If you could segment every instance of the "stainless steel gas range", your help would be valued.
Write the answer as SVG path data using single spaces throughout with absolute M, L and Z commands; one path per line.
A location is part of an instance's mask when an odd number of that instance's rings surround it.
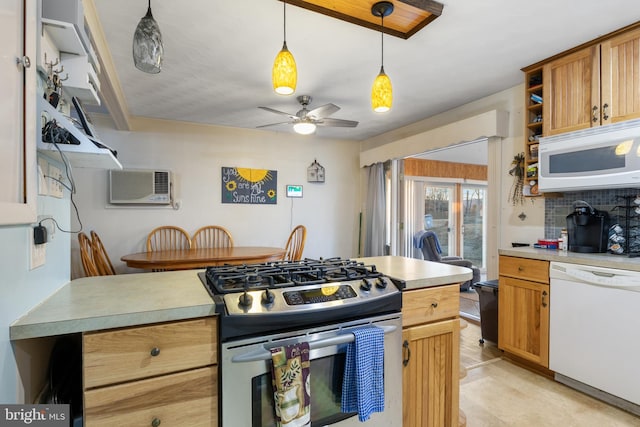
M 259 427 L 276 426 L 271 375 L 271 348 L 307 342 L 310 350 L 311 425 L 344 427 L 361 425 L 356 413 L 341 413 L 342 382 L 347 344 L 355 339 L 352 330 L 373 324 L 384 331 L 384 411 L 373 414 L 367 424 L 374 426 L 402 425 L 401 294 L 396 283 L 376 270 L 375 266 L 340 258 L 232 266 L 211 267 L 199 275 L 215 302 L 219 314 L 220 358 L 221 426 L 226 427 L 244 426 Z

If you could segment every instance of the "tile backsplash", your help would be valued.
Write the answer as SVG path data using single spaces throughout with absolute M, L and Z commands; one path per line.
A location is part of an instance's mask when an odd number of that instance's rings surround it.
M 580 200 L 586 202 L 596 210 L 608 212 L 612 223 L 620 221 L 624 226 L 624 216 L 626 211 L 623 207 L 630 200 L 624 197 L 633 197 L 630 201 L 633 204 L 633 199 L 636 195 L 640 195 L 640 189 L 615 189 L 613 190 L 598 190 L 561 193 L 561 197 L 545 197 L 545 238 L 558 238 L 562 229 L 566 227 L 566 216 L 573 212 L 575 202 Z M 640 219 L 640 215 L 636 214 L 631 211 L 634 217 L 633 220 L 635 226 Z

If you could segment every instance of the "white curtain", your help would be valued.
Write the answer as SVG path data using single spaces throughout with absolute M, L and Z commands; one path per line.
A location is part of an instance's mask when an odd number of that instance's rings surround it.
M 402 251 L 401 255 L 414 258 L 423 259 L 422 251 L 415 247 L 413 237 L 418 231 L 424 230 L 424 182 L 405 177 L 404 186 L 404 198 L 402 218 L 404 233 L 401 234 L 401 247 Z
M 364 244 L 364 256 L 380 256 L 385 255 L 385 228 L 386 220 L 384 163 L 377 163 L 366 167 L 367 175 L 366 218 L 366 236 Z

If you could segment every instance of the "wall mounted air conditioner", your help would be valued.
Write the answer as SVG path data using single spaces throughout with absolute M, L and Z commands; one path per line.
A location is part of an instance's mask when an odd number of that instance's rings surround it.
M 170 190 L 171 182 L 171 175 L 170 171 L 164 170 L 152 170 L 127 169 L 123 170 L 109 170 L 109 203 L 114 204 L 140 204 L 167 205 L 171 203 L 171 194 Z

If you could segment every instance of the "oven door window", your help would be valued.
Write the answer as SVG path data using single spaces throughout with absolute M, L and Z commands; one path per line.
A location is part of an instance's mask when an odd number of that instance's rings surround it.
M 355 413 L 341 413 L 341 396 L 342 384 L 345 362 L 345 352 L 334 355 L 311 360 L 310 370 L 311 426 L 319 426 L 330 425 L 355 415 Z M 271 372 L 252 378 L 252 427 L 276 427 Z

